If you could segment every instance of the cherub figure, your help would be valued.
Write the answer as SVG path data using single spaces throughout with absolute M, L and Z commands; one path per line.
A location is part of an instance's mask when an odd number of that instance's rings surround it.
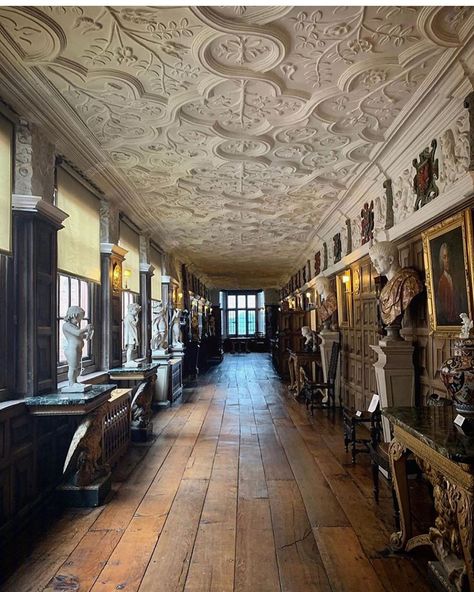
M 93 335 L 93 328 L 91 324 L 86 325 L 86 327 L 81 328 L 81 323 L 85 316 L 85 312 L 80 306 L 70 306 L 65 316 L 62 330 L 66 340 L 66 345 L 64 349 L 65 356 L 68 364 L 68 386 L 64 389 L 72 393 L 72 389 L 79 391 L 85 390 L 85 385 L 81 385 L 77 381 L 80 371 L 82 352 L 85 339 L 91 339 Z
M 462 339 L 469 339 L 470 335 L 470 332 L 474 325 L 473 321 L 472 321 L 466 313 L 462 313 L 459 315 L 462 321 L 462 327 L 459 336 Z

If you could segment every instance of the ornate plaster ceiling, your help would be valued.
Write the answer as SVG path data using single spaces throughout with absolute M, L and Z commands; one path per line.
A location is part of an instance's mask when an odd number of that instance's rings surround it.
M 291 272 L 305 244 L 314 238 L 317 226 L 347 192 L 355 178 L 390 137 L 390 129 L 412 97 L 435 71 L 442 57 L 463 43 L 462 30 L 473 15 L 473 8 L 441 7 L 190 7 L 89 7 L 0 7 L 0 49 L 38 84 L 45 104 L 53 105 L 65 125 L 84 130 L 77 142 L 100 151 L 101 163 L 88 162 L 87 171 L 99 185 L 112 177 L 121 186 L 122 206 L 137 223 L 218 286 L 276 285 Z

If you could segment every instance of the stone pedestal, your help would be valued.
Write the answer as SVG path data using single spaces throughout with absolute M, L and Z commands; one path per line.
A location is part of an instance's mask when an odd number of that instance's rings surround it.
M 321 355 L 321 362 L 323 373 L 324 381 L 327 382 L 330 361 L 333 343 L 339 343 L 340 339 L 340 334 L 336 331 L 331 331 L 325 328 L 318 334 L 321 339 L 320 349 Z M 336 376 L 334 400 L 341 402 L 340 389 L 340 360 L 341 356 L 339 354 Z M 324 403 L 327 399 L 327 394 L 323 401 Z
M 413 345 L 401 339 L 397 340 L 381 339 L 378 345 L 371 345 L 378 358 L 374 365 L 378 393 L 380 397 L 380 405 L 382 409 L 386 407 L 414 406 L 415 402 L 414 384 Z M 385 442 L 391 442 L 390 425 L 387 419 L 383 417 L 382 423 Z
M 155 391 L 152 403 L 152 407 L 156 409 L 159 408 L 168 407 L 170 403 L 168 396 L 170 381 L 170 367 L 171 353 L 164 353 L 157 355 L 155 351 L 152 354 L 152 362 L 158 364 L 157 373 L 157 379 L 155 385 Z
M 185 351 L 184 344 L 180 344 L 177 346 L 173 346 L 170 348 L 171 354 L 171 358 L 174 359 L 183 359 L 185 355 Z
M 60 503 L 65 506 L 70 507 L 96 507 L 102 505 L 111 489 L 111 474 L 109 473 L 89 485 L 79 487 L 70 483 L 66 483 L 58 486 L 57 491 Z
M 131 426 L 131 441 L 134 443 L 145 443 L 153 439 L 153 422 L 149 421 L 145 427 L 139 427 Z

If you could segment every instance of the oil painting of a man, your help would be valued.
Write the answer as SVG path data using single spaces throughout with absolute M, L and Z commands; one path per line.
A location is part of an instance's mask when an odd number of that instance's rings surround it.
M 433 285 L 437 325 L 447 326 L 460 324 L 459 314 L 468 310 L 466 281 L 465 274 L 462 228 L 455 228 L 449 232 L 431 241 L 431 253 L 433 265 Z

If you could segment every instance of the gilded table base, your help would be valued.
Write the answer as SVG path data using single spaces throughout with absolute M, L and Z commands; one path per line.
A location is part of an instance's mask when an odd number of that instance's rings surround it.
M 447 572 L 450 583 L 460 592 L 469 591 L 474 592 L 473 533 L 474 485 L 474 477 L 471 466 L 454 462 L 443 456 L 399 426 L 394 425 L 394 438 L 389 446 L 390 460 L 394 485 L 400 509 L 400 531 L 393 533 L 390 541 L 392 549 L 396 551 L 410 551 L 418 546 L 429 544 Z M 437 517 L 434 526 L 430 528 L 429 533 L 413 537 L 406 469 L 406 458 L 408 450 L 412 452 L 424 473 L 433 486 L 434 502 Z

